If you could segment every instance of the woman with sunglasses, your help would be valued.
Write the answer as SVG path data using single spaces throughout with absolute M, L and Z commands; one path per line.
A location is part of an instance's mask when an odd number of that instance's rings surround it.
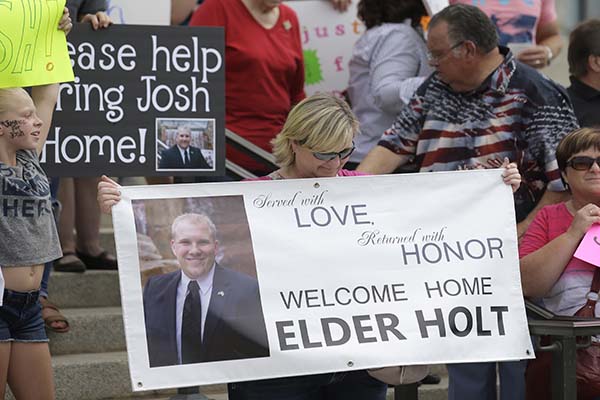
M 364 175 L 360 173 L 343 169 L 354 149 L 354 137 L 359 133 L 359 122 L 345 101 L 328 94 L 316 94 L 305 99 L 296 105 L 289 114 L 282 130 L 272 141 L 273 153 L 280 168 L 268 175 L 256 179 L 263 180 L 305 178 L 315 178 Z M 229 384 L 229 400 L 385 400 L 388 385 L 370 376 L 365 370 L 340 373 L 332 373 L 262 380 Z
M 273 153 L 280 168 L 268 175 L 258 179 L 266 180 L 271 179 L 308 178 L 363 175 L 359 173 L 342 169 L 354 150 L 354 138 L 359 132 L 359 123 L 346 102 L 333 96 L 325 94 L 318 94 L 305 99 L 292 109 L 281 132 L 272 141 Z
M 260 180 L 276 179 L 309 178 L 364 175 L 362 173 L 343 169 L 354 149 L 354 138 L 359 132 L 358 120 L 346 102 L 328 94 L 316 94 L 302 101 L 292 109 L 282 130 L 272 142 L 274 155 L 280 168 Z M 237 383 L 229 386 L 229 400 L 382 400 L 386 398 L 387 385 L 372 377 L 364 370 L 343 373 L 334 373 Z M 517 189 L 521 181 L 516 165 L 505 160 L 503 178 L 505 183 Z
M 272 141 L 274 154 L 280 168 L 272 173 L 256 180 L 309 178 L 364 175 L 361 173 L 342 169 L 354 149 L 353 140 L 359 129 L 358 121 L 347 104 L 342 100 L 328 94 L 318 94 L 305 99 L 296 105 L 289 114 L 282 130 Z M 263 380 L 230 384 L 228 388 L 229 400 L 385 400 L 388 385 L 370 376 L 366 371 L 351 371 L 353 372 L 333 373 Z M 108 213 L 113 205 L 120 200 L 119 186 L 115 182 L 104 176 L 98 187 L 98 201 L 102 210 Z
M 363 175 L 363 173 L 342 169 L 354 149 L 353 141 L 359 130 L 358 120 L 346 102 L 329 94 L 316 94 L 301 101 L 290 112 L 282 130 L 272 141 L 273 153 L 280 168 L 269 175 L 255 179 L 262 180 L 308 178 L 316 178 Z M 372 377 L 364 370 L 347 372 L 319 374 L 235 383 L 228 385 L 229 400 L 385 400 L 388 385 Z M 98 188 L 98 199 L 101 209 L 106 212 L 121 199 L 117 183 L 104 176 Z M 510 164 L 506 161 L 503 176 L 505 183 L 515 188 L 519 186 L 521 179 L 515 164 Z
M 572 196 L 567 202 L 546 206 L 540 210 L 524 235 L 520 247 L 522 285 L 524 296 L 535 299 L 542 306 L 559 315 L 574 315 L 586 302 L 586 297 L 590 289 L 596 266 L 573 257 L 574 253 L 583 237 L 593 224 L 600 224 L 600 128 L 582 128 L 571 133 L 562 140 L 556 150 L 556 156 L 561 175 Z M 527 399 L 551 398 L 550 393 L 540 393 L 539 390 L 550 389 L 550 370 L 546 368 L 537 368 L 535 360 L 528 366 Z M 596 315 L 600 316 L 597 305 Z

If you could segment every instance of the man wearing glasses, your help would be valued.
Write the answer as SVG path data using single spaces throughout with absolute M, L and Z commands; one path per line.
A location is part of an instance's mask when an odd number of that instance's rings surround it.
M 427 41 L 430 63 L 436 70 L 416 92 L 409 104 L 398 115 L 391 128 L 384 132 L 381 140 L 360 165 L 357 170 L 370 173 L 389 173 L 406 164 L 413 164 L 419 172 L 442 171 L 499 166 L 505 156 L 518 163 L 524 183 L 515 196 L 519 236 L 523 234 L 534 215 L 542 205 L 554 203 L 563 200 L 564 192 L 554 154 L 555 147 L 563 136 L 579 127 L 568 96 L 562 87 L 516 60 L 507 48 L 498 45 L 498 37 L 494 25 L 484 13 L 475 7 L 467 5 L 451 5 L 432 18 Z
M 544 205 L 561 201 L 566 197 L 554 153 L 561 138 L 579 126 L 565 90 L 532 68 L 518 62 L 506 47 L 498 46 L 498 36 L 492 21 L 477 7 L 466 5 L 451 5 L 432 17 L 429 27 L 427 43 L 430 64 L 436 70 L 419 88 L 408 105 L 398 115 L 391 128 L 384 133 L 381 140 L 358 167 L 359 171 L 370 173 L 389 173 L 406 164 L 412 164 L 419 172 L 446 171 L 462 169 L 499 167 L 505 157 L 518 164 L 523 180 L 521 187 L 515 194 L 515 204 L 519 236 L 523 234 L 537 211 Z M 496 400 L 496 363 L 449 364 L 449 400 Z M 525 362 L 500 363 L 501 399 L 520 400 L 525 398 L 524 381 Z

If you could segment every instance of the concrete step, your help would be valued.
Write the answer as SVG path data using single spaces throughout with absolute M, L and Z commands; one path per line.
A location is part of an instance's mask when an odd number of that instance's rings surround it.
M 127 357 L 125 352 L 114 352 L 110 353 L 99 353 L 80 355 L 69 355 L 57 356 L 52 358 L 57 400 L 95 400 L 118 399 L 167 399 L 176 394 L 175 390 L 132 392 L 127 364 Z M 212 385 L 205 387 L 201 390 L 211 396 L 216 395 L 221 399 L 226 400 L 226 385 Z M 6 400 L 15 400 L 13 395 L 8 393 Z
M 436 385 L 421 385 L 419 388 L 419 393 L 418 400 L 448 400 L 448 379 L 447 375 L 442 375 L 442 379 L 440 383 Z M 388 393 L 387 400 L 394 400 L 393 394 L 391 397 L 389 391 Z
M 83 353 L 96 353 L 122 351 L 126 350 L 125 338 L 123 324 L 122 311 L 120 307 L 98 307 L 96 308 L 64 308 L 60 310 L 70 323 L 70 331 L 66 333 L 59 333 L 49 332 L 51 354 L 55 356 L 59 355 Z
M 54 356 L 52 360 L 57 400 L 94 400 L 125 396 L 131 393 L 127 363 L 127 357 L 125 352 Z M 15 400 L 12 394 L 8 393 L 6 400 Z
M 419 387 L 418 396 L 418 400 L 447 400 L 448 378 L 444 377 L 439 385 L 423 385 Z M 164 393 L 160 394 L 156 394 L 134 395 L 130 397 L 125 397 L 113 398 L 109 400 L 170 400 L 174 394 L 171 393 Z M 210 400 L 229 400 L 225 388 L 222 392 L 207 390 L 206 388 L 201 391 Z M 387 393 L 386 400 L 395 400 L 394 388 L 390 388 Z
M 120 305 L 120 300 L 119 283 L 117 271 L 105 271 L 89 270 L 83 273 L 52 272 L 49 283 L 49 297 L 51 301 L 61 308 L 115 307 Z
M 53 363 L 55 378 L 57 400 L 95 400 L 115 398 L 137 398 L 160 397 L 168 398 L 176 392 L 172 390 L 144 392 L 132 392 L 130 384 L 129 372 L 127 364 L 127 357 L 125 352 L 101 353 L 66 355 L 53 357 Z M 226 393 L 226 385 L 212 385 L 203 389 L 208 393 Z
M 109 352 L 107 353 L 97 353 L 70 355 L 53 356 L 53 366 L 57 400 L 115 400 L 119 399 L 126 400 L 138 399 L 143 400 L 167 400 L 175 394 L 175 390 L 139 392 L 132 392 L 130 382 L 126 352 Z M 444 376 L 441 383 L 437 385 L 422 385 L 419 389 L 419 400 L 447 400 L 448 378 Z M 226 385 L 211 385 L 200 388 L 209 399 L 218 400 L 227 400 Z M 394 400 L 393 389 L 389 389 L 387 400 Z M 10 393 L 6 399 L 14 400 Z
M 57 356 L 53 357 L 53 365 L 56 389 L 56 398 L 68 400 L 93 400 L 111 397 L 121 396 L 131 393 L 127 363 L 127 357 L 125 352 L 113 352 L 111 353 L 95 353 Z
M 439 375 L 439 376 L 443 377 L 448 375 L 447 370 L 445 364 L 438 364 L 436 365 L 430 365 L 430 373 Z

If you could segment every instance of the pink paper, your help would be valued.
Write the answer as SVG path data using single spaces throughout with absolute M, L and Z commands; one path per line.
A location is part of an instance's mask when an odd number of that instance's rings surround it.
M 581 242 L 574 255 L 576 258 L 594 265 L 600 268 L 600 225 L 594 224 L 588 231 Z

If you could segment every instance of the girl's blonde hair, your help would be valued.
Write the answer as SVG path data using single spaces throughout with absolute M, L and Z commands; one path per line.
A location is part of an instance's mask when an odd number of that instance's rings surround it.
M 359 123 L 356 117 L 346 102 L 332 95 L 321 93 L 308 97 L 296 105 L 289 114 L 282 130 L 272 141 L 273 151 L 277 164 L 281 167 L 286 167 L 294 164 L 294 153 L 292 149 L 292 143 L 294 142 L 310 150 L 318 152 L 332 152 L 338 150 L 340 145 L 351 141 L 359 132 Z
M 14 100 L 14 96 L 20 93 L 24 93 L 29 96 L 24 89 L 19 87 L 20 88 L 0 88 L 0 117 L 7 112 L 13 110 L 11 105 Z

